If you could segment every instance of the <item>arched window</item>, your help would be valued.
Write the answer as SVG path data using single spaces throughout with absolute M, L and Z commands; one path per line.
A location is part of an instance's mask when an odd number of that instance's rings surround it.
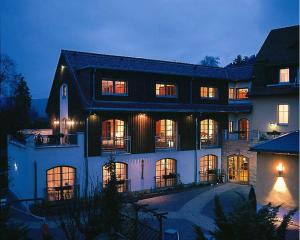
M 249 138 L 249 120 L 245 118 L 243 118 L 239 120 L 239 139 L 242 140 L 248 140 Z
M 129 186 L 128 185 L 128 165 L 125 163 L 119 162 L 115 162 L 116 180 L 117 178 L 118 190 L 120 192 L 124 192 L 128 191 Z M 103 183 L 103 187 L 106 187 L 110 179 L 110 173 L 109 169 L 105 164 L 102 168 Z
M 215 180 L 217 167 L 217 156 L 213 155 L 206 155 L 200 158 L 200 172 L 199 170 L 200 176 L 199 175 L 200 182 L 210 182 Z
M 156 186 L 157 188 L 175 186 L 177 183 L 177 176 L 176 161 L 175 159 L 165 158 L 164 159 L 158 160 L 156 163 L 156 175 L 155 180 Z
M 200 122 L 200 134 L 201 146 L 205 147 L 206 146 L 213 146 L 218 145 L 218 122 L 212 119 L 205 119 Z
M 176 122 L 172 120 L 168 119 L 162 119 L 157 121 L 156 122 L 156 148 L 176 148 Z
M 117 119 L 110 119 L 102 122 L 102 148 L 105 150 L 124 149 L 125 145 L 126 129 L 125 122 L 121 120 Z
M 227 162 L 228 170 L 228 177 L 229 181 L 235 182 L 248 183 L 249 179 L 249 159 L 246 157 L 242 155 L 232 155 L 227 157 L 228 164 Z
M 76 170 L 74 167 L 66 166 L 58 166 L 47 170 L 47 190 L 48 200 L 51 201 L 66 199 L 70 199 L 74 197 L 75 194 Z

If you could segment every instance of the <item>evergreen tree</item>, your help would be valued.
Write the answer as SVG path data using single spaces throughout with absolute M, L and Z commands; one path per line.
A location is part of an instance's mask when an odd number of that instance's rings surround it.
M 31 101 L 31 97 L 29 89 L 25 80 L 23 76 L 19 75 L 15 77 L 19 78 L 18 79 L 17 87 L 16 87 L 14 99 L 14 115 L 16 126 L 15 124 L 16 130 L 18 130 L 23 129 L 29 127 L 30 123 L 30 119 Z
M 203 60 L 201 60 L 200 64 L 206 66 L 218 67 L 220 63 L 220 59 L 219 57 L 209 56 L 205 56 Z

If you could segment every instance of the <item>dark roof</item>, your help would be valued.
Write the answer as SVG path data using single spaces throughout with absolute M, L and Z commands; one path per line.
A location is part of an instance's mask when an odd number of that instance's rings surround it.
M 269 34 L 259 52 L 256 57 L 257 62 L 261 61 L 265 61 L 270 64 L 277 64 L 296 63 L 300 60 L 298 59 L 299 49 L 299 25 L 294 26 L 277 29 L 273 29 Z
M 229 66 L 225 68 L 227 75 L 227 79 L 231 81 L 248 81 L 252 79 L 253 65 L 251 64 L 247 65 L 241 66 Z
M 62 50 L 62 54 L 66 59 L 68 63 L 75 71 L 86 68 L 92 68 L 107 69 L 128 71 L 143 72 L 162 74 L 196 77 L 201 77 L 223 79 L 234 79 L 238 80 L 243 79 L 250 79 L 251 75 L 252 67 L 236 67 L 226 68 L 205 66 L 201 65 L 168 61 L 156 60 L 141 58 L 130 57 L 101 54 Z
M 289 95 L 287 94 L 295 95 L 299 94 L 299 84 L 291 83 L 293 84 L 281 84 L 267 85 L 267 87 L 254 87 L 252 91 L 248 93 L 248 96 L 252 97 L 253 96 L 265 96 L 284 95 Z
M 257 144 L 250 148 L 251 151 L 261 152 L 282 153 L 295 154 L 299 154 L 299 131 L 295 131 L 278 137 L 274 139 L 263 142 L 264 143 Z
M 214 104 L 191 104 L 169 103 L 158 103 L 136 102 L 120 102 L 98 101 L 94 101 L 91 106 L 87 107 L 87 109 L 93 111 L 93 110 L 106 111 L 120 111 L 118 110 L 126 111 L 126 109 L 129 111 L 134 111 L 153 112 L 157 111 L 162 112 L 228 112 L 230 113 L 243 112 L 247 113 L 251 111 L 253 105 L 249 104 L 222 105 Z

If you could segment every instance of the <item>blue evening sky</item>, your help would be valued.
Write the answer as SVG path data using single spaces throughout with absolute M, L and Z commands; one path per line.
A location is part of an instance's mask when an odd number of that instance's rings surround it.
M 63 49 L 148 58 L 198 63 L 205 55 L 220 56 L 222 66 L 226 65 L 239 54 L 246 55 L 256 54 L 271 29 L 298 24 L 299 0 L 137 0 L 11 0 L 0 0 L 1 24 L 1 52 L 10 56 L 17 64 L 18 70 L 25 76 L 34 99 L 48 97 L 61 48 Z

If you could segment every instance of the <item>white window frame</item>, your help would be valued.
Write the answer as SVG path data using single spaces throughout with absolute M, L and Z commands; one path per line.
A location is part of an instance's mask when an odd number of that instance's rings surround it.
M 288 68 L 281 68 L 279 71 L 279 83 L 289 83 L 290 81 L 290 69 Z M 282 80 L 284 79 L 280 77 L 282 76 L 282 71 L 286 71 L 287 69 L 287 80 Z
M 177 84 L 173 83 L 166 83 L 156 82 L 155 85 L 155 96 L 158 98 L 178 98 L 178 88 Z M 166 93 L 166 89 L 167 85 L 171 85 L 175 86 L 175 95 L 167 95 Z M 165 95 L 157 95 L 157 85 L 164 85 L 165 91 Z
M 277 107 L 277 113 L 278 125 L 288 125 L 289 121 L 289 115 L 290 109 L 289 104 L 283 103 L 282 104 L 278 104 Z M 280 114 L 281 116 L 281 114 L 287 114 L 287 121 L 282 121 L 280 120 L 281 118 Z M 287 111 L 280 111 L 280 106 L 287 106 Z M 282 118 L 285 119 L 285 116 L 283 115 Z

